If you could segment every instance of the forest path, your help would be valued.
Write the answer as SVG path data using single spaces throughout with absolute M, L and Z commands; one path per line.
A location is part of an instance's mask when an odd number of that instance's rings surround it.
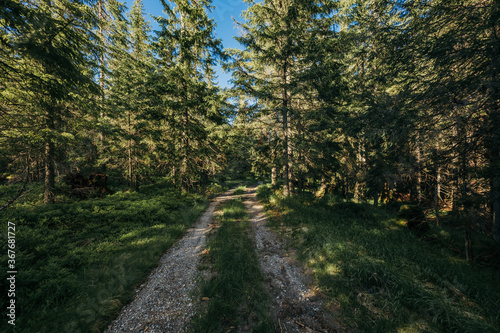
M 217 206 L 231 199 L 241 197 L 250 215 L 250 220 L 253 230 L 253 235 L 261 268 L 265 276 L 267 290 L 271 297 L 271 313 L 277 332 L 339 332 L 339 327 L 331 313 L 325 309 L 320 296 L 310 287 L 311 279 L 300 264 L 291 253 L 287 253 L 274 233 L 265 226 L 267 222 L 263 208 L 256 198 L 256 187 L 248 187 L 243 195 L 234 195 L 232 190 L 226 192 L 222 195 L 215 198 L 193 227 L 172 247 L 162 257 L 157 268 L 153 270 L 145 283 L 140 286 L 133 301 L 123 308 L 118 318 L 112 322 L 106 332 L 110 333 L 121 332 L 185 332 L 196 309 L 196 302 L 191 297 L 196 285 L 196 278 L 198 274 L 198 265 L 207 240 L 207 234 L 212 228 L 213 216 Z
M 287 252 L 274 232 L 266 226 L 267 221 L 263 207 L 257 200 L 255 187 L 250 187 L 246 189 L 244 202 L 250 215 L 250 220 L 254 233 L 254 239 L 261 268 L 266 280 L 266 288 L 271 296 L 271 314 L 278 332 L 337 332 L 341 330 L 334 317 L 325 307 L 321 298 L 312 286 L 312 277 L 305 272 L 302 264 L 297 260 L 292 252 Z
M 112 322 L 106 332 L 110 333 L 121 332 L 183 332 L 194 314 L 196 303 L 191 299 L 191 294 L 196 285 L 200 255 L 205 245 L 207 238 L 207 234 L 212 228 L 211 224 L 214 212 L 218 205 L 233 198 L 232 194 L 234 190 L 230 190 L 214 199 L 193 227 L 171 248 L 160 259 L 158 267 L 153 270 L 147 280 L 136 292 L 134 300 L 123 308 L 118 318 Z

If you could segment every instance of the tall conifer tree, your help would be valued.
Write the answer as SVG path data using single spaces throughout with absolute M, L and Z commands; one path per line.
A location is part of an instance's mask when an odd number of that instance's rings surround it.
M 95 38 L 91 31 L 95 19 L 90 8 L 84 3 L 64 0 L 48 1 L 35 1 L 20 10 L 27 14 L 22 22 L 15 28 L 3 30 L 4 35 L 13 47 L 8 52 L 10 59 L 15 59 L 10 66 L 16 74 L 5 81 L 6 89 L 2 91 L 2 98 L 8 101 L 8 113 L 13 114 L 22 122 L 12 128 L 11 137 L 13 141 L 35 143 L 33 155 L 43 156 L 45 187 L 44 201 L 52 202 L 55 180 L 55 165 L 62 144 L 73 138 L 75 134 L 71 128 L 77 113 L 85 111 L 78 108 L 79 102 L 87 96 L 97 93 L 98 88 L 93 79 L 93 74 L 89 69 L 95 68 L 92 61 L 97 49 L 92 43 Z
M 296 162 L 302 160 L 298 155 L 308 149 L 298 150 L 297 130 L 303 129 L 309 118 L 309 125 L 306 132 L 302 131 L 300 137 L 304 133 L 311 133 L 318 123 L 311 125 L 310 121 L 315 117 L 311 111 L 323 109 L 320 103 L 331 102 L 338 91 L 335 87 L 338 76 L 337 66 L 334 62 L 327 60 L 329 55 L 325 52 L 321 52 L 322 48 L 333 51 L 328 43 L 335 39 L 335 35 L 331 18 L 334 7 L 330 1 L 321 2 L 282 0 L 267 0 L 262 2 L 248 1 L 249 7 L 245 14 L 246 22 L 240 24 L 243 29 L 243 36 L 236 38 L 246 49 L 242 52 L 236 52 L 235 73 L 235 84 L 247 94 L 255 98 L 258 103 L 268 106 L 268 111 L 274 114 L 273 118 L 277 119 L 280 125 L 281 153 L 277 159 L 282 167 L 283 185 L 283 195 L 287 196 L 293 193 L 295 187 L 293 170 L 303 168 L 304 164 L 297 167 Z M 326 155 L 317 154 L 321 161 Z
M 221 121 L 220 110 L 220 98 L 217 94 L 218 89 L 213 82 L 213 67 L 218 58 L 224 58 L 221 42 L 214 37 L 214 21 L 208 18 L 206 11 L 210 9 L 210 1 L 204 0 L 177 0 L 169 2 L 163 1 L 165 16 L 157 18 L 161 27 L 155 45 L 155 50 L 157 58 L 158 91 L 161 95 L 160 117 L 168 126 L 168 132 L 164 133 L 172 151 L 175 157 L 170 156 L 172 174 L 177 183 L 183 190 L 188 191 L 205 174 L 214 168 L 217 160 L 213 158 L 216 151 L 208 138 L 207 130 L 210 123 Z

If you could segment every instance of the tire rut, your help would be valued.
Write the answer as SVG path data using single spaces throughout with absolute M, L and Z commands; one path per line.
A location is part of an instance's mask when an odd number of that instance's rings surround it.
M 247 189 L 244 202 L 251 216 L 251 222 L 254 233 L 254 237 L 261 268 L 266 279 L 268 292 L 271 296 L 271 312 L 277 332 L 342 332 L 332 313 L 325 308 L 321 296 L 314 290 L 309 287 L 312 279 L 306 274 L 301 263 L 286 252 L 276 234 L 266 227 L 267 221 L 263 207 L 256 199 L 255 187 Z

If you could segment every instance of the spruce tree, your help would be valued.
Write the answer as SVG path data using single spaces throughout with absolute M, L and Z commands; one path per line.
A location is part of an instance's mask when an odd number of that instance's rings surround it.
M 7 75 L 4 82 L 5 86 L 2 92 L 2 104 L 6 105 L 6 114 L 18 119 L 7 135 L 13 144 L 20 142 L 19 148 L 24 149 L 21 153 L 39 157 L 43 161 L 45 190 L 44 202 L 51 202 L 54 194 L 56 162 L 63 151 L 61 148 L 74 138 L 73 120 L 85 110 L 79 108 L 83 99 L 98 92 L 98 88 L 93 79 L 94 58 L 97 48 L 90 42 L 95 38 L 90 29 L 95 21 L 90 8 L 84 3 L 60 0 L 50 2 L 36 1 L 29 5 L 24 4 L 13 9 L 23 17 L 22 21 L 11 21 L 8 28 L 2 30 L 2 39 L 9 40 L 10 48 L 2 48 L 8 55 L 12 75 Z
M 247 1 L 249 7 L 244 16 L 246 23 L 239 23 L 243 30 L 243 36 L 236 38 L 246 49 L 242 52 L 235 51 L 236 61 L 234 65 L 235 70 L 234 79 L 237 87 L 263 105 L 268 106 L 263 111 L 267 109 L 280 124 L 280 128 L 271 130 L 279 135 L 282 151 L 278 154 L 276 164 L 282 165 L 283 187 L 283 195 L 287 196 L 293 193 L 295 186 L 294 170 L 306 170 L 306 160 L 315 162 L 309 163 L 309 168 L 315 168 L 331 157 L 331 152 L 320 152 L 319 142 L 317 154 L 308 154 L 312 150 L 300 144 L 306 140 L 322 141 L 320 132 L 325 120 L 331 116 L 332 109 L 327 108 L 339 94 L 339 66 L 329 52 L 334 52 L 332 46 L 336 38 L 332 26 L 332 13 L 335 8 L 331 1 L 321 3 L 307 1 L 270 0 L 261 2 Z M 328 130 L 328 134 L 323 136 L 327 141 L 332 139 Z M 312 159 L 306 158 L 303 154 L 315 155 Z
M 176 0 L 168 3 L 163 1 L 165 16 L 156 18 L 161 27 L 155 43 L 157 84 L 156 89 L 161 98 L 156 117 L 167 126 L 163 134 L 163 140 L 172 154 L 168 157 L 171 174 L 179 187 L 186 192 L 203 178 L 204 174 L 213 172 L 217 166 L 217 156 L 208 132 L 209 128 L 223 119 L 220 114 L 221 99 L 218 94 L 218 89 L 213 82 L 213 68 L 218 58 L 224 58 L 221 42 L 214 37 L 214 21 L 208 18 L 206 11 L 210 9 L 210 1 L 202 0 L 198 1 Z

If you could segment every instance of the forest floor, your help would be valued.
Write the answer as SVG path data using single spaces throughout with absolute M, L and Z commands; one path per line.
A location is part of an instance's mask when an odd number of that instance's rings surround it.
M 269 312 L 276 332 L 336 332 L 340 329 L 332 312 L 326 309 L 316 287 L 313 288 L 311 276 L 298 261 L 293 251 L 286 251 L 273 231 L 266 227 L 266 220 L 263 208 L 256 199 L 256 187 L 249 187 L 241 194 L 235 194 L 233 189 L 215 198 L 193 227 L 162 257 L 157 268 L 152 272 L 147 280 L 137 291 L 134 300 L 123 308 L 118 318 L 111 324 L 106 332 L 178 332 L 189 331 L 191 319 L 204 300 L 196 296 L 200 262 L 209 233 L 216 227 L 213 218 L 218 206 L 232 199 L 241 198 L 250 214 L 250 223 L 252 227 L 252 239 L 265 281 L 264 289 L 268 292 L 271 300 Z M 233 327 L 228 331 L 245 332 L 249 331 L 248 327 Z

